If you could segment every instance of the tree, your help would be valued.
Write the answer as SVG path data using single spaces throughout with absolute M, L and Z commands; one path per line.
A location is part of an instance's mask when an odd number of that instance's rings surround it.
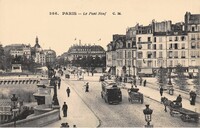
M 177 85 L 178 85 L 181 90 L 185 90 L 186 89 L 186 85 L 188 84 L 186 76 L 184 75 L 185 71 L 186 70 L 182 67 L 183 66 L 179 64 L 179 66 L 178 64 L 175 68 L 175 74 L 177 74 L 177 76 L 174 80 L 174 81 L 176 84 Z
M 200 66 L 198 69 L 197 77 L 194 77 L 193 83 L 194 83 L 198 94 L 200 94 Z

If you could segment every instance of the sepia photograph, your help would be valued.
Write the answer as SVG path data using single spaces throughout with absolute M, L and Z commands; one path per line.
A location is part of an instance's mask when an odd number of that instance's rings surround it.
M 163 127 L 200 127 L 200 0 L 0 0 L 0 127 L 41 127 L 74 128 L 79 127 L 94 128 L 98 127 L 102 128 L 111 127 L 140 127 L 144 128 Z

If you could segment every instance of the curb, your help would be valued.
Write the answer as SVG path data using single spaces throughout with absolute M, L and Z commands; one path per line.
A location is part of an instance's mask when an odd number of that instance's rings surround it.
M 184 94 L 189 96 L 189 92 L 187 92 L 174 88 L 175 91 L 182 93 L 184 93 Z M 147 83 L 151 86 L 147 86 L 147 87 L 158 90 L 158 88 L 157 88 L 153 85 L 151 84 L 153 83 L 149 83 L 149 82 Z M 198 94 L 196 99 L 200 99 L 200 96 Z M 200 103 L 200 100 L 196 100 L 196 103 Z M 187 97 L 184 98 L 187 99 Z M 178 96 L 178 95 L 177 94 L 177 96 Z
M 73 85 L 69 80 L 67 84 L 71 86 L 71 87 L 76 93 L 79 97 L 85 104 L 92 112 L 98 120 L 98 125 L 95 127 L 100 127 L 101 125 L 101 120 L 100 119 L 95 113 L 83 99 L 79 94 L 76 89 L 71 85 Z M 67 81 L 65 79 L 62 80 Z

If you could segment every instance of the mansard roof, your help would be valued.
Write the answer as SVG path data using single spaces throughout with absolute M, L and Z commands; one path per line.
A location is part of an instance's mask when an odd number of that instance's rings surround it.
M 71 46 L 68 51 L 68 53 L 72 52 L 74 50 L 85 49 L 86 51 L 90 50 L 91 51 L 101 51 L 105 52 L 105 51 L 102 46 L 98 45 L 73 45 L 75 46 Z

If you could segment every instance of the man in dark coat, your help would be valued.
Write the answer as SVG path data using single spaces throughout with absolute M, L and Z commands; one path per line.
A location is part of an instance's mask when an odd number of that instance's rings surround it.
M 89 83 L 87 81 L 86 85 L 86 89 L 85 92 L 89 92 Z
M 61 78 L 59 76 L 58 81 L 58 89 L 60 89 L 61 82 Z
M 70 91 L 69 86 L 66 90 L 68 98 L 70 95 Z
M 160 87 L 160 94 L 162 97 L 163 93 L 163 89 L 164 88 Z
M 179 95 L 176 100 L 176 102 L 181 103 L 182 102 L 182 98 L 180 94 Z
M 191 105 L 195 105 L 196 97 L 196 93 L 193 91 L 191 91 L 190 94 L 190 103 Z
M 67 117 L 67 113 L 68 107 L 65 101 L 62 107 L 63 115 L 63 117 Z
M 144 88 L 146 85 L 146 81 L 145 79 L 143 85 L 144 83 Z
M 142 85 L 142 81 L 143 81 L 141 76 L 140 79 L 140 87 Z

